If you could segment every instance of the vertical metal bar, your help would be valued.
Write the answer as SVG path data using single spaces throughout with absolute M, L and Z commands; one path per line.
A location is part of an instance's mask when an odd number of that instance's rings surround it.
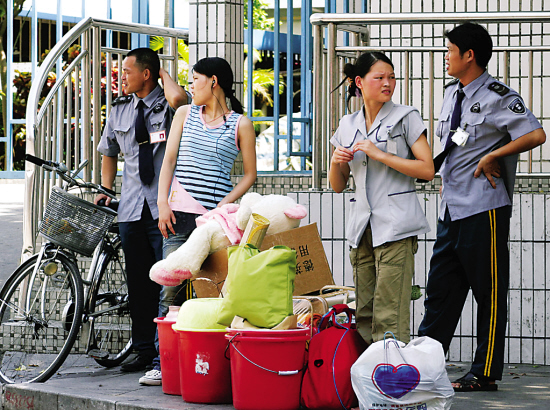
M 174 0 L 170 0 L 169 3 L 169 18 L 168 16 L 169 22 L 169 26 L 170 28 L 174 28 L 175 27 L 174 14 Z
M 410 81 L 411 83 L 410 74 L 410 53 L 409 51 L 405 51 L 404 56 L 404 80 L 403 78 L 404 87 L 403 85 L 404 91 L 404 100 L 403 100 L 405 105 L 411 105 L 410 90 Z
M 327 53 L 327 60 L 328 68 L 327 66 L 328 76 L 328 92 L 330 93 L 328 111 L 329 109 L 328 126 L 328 134 L 329 136 L 333 135 L 336 129 L 336 124 L 338 120 L 336 107 L 338 102 L 337 103 L 338 93 L 331 93 L 336 84 L 336 76 L 335 69 L 337 66 L 337 59 L 335 47 L 336 47 L 337 34 L 336 25 L 333 23 L 329 23 L 328 26 Z
M 534 56 L 533 51 L 529 51 L 529 58 L 528 62 L 529 66 L 528 81 L 528 94 L 527 101 L 528 107 L 532 112 L 533 108 L 533 58 Z M 531 173 L 533 168 L 533 150 L 528 150 L 528 172 Z
M 509 52 L 507 51 L 503 51 L 503 57 L 504 67 L 505 67 L 503 71 L 503 83 L 509 85 L 509 68 L 510 70 L 509 63 Z
M 66 162 L 64 153 L 65 151 L 67 138 L 65 134 L 65 105 L 66 101 L 65 97 L 66 91 L 65 82 L 63 82 L 60 87 L 59 110 L 58 133 L 57 132 L 58 142 L 58 162 Z
M 90 156 L 92 160 L 92 181 L 95 183 L 100 183 L 100 160 L 97 148 L 99 143 L 101 126 L 101 52 L 101 27 L 92 27 L 92 34 L 93 35 L 92 46 L 93 59 L 92 66 L 92 71 L 93 107 L 93 128 L 92 151 Z
M 323 53 L 322 38 L 322 28 L 320 24 L 313 26 L 313 88 L 312 92 L 313 98 L 313 133 L 312 156 L 312 190 L 322 190 L 322 175 L 323 155 L 324 149 L 322 136 L 323 132 L 322 97 L 318 94 L 322 93 L 322 76 L 323 70 L 322 57 Z
M 178 50 L 178 39 L 175 37 L 170 37 L 169 41 L 170 49 L 170 55 L 174 58 L 169 62 L 170 70 L 170 74 L 176 81 L 177 83 L 178 77 L 178 57 L 179 59 Z M 173 15 L 172 18 L 173 20 Z
M 55 143 L 52 149 L 52 157 L 61 162 L 63 161 L 63 144 L 64 140 L 63 135 L 64 114 L 63 105 L 64 96 L 63 91 L 63 86 L 58 88 L 57 97 L 57 110 L 56 114 L 57 118 L 56 123 L 56 128 L 53 136 Z M 62 0 L 57 0 L 56 15 L 56 43 L 60 42 L 63 36 Z M 56 73 L 62 74 L 63 70 L 63 62 L 61 57 L 59 57 L 56 64 Z M 57 180 L 57 173 L 52 176 Z
M 344 115 L 346 114 L 346 108 L 347 110 L 346 101 L 346 94 L 345 89 L 346 89 L 345 85 L 344 85 L 334 92 L 339 96 L 338 99 L 339 103 L 338 108 L 338 117 L 340 118 Z M 339 58 L 338 59 L 338 74 L 343 73 L 344 66 L 346 62 L 345 57 L 341 57 Z
M 73 97 L 73 89 L 72 78 L 73 74 L 72 73 L 67 77 L 66 110 L 66 156 L 65 163 L 69 169 L 73 169 L 72 155 L 72 135 L 71 131 L 72 125 L 72 111 L 73 105 L 72 101 Z
M 286 102 L 287 124 L 287 156 L 290 157 L 292 152 L 293 130 L 293 79 L 294 75 L 293 70 L 293 15 L 293 0 L 287 0 L 287 55 L 286 67 L 287 75 L 287 95 Z
M 13 51 L 13 24 L 7 24 L 7 51 L 6 74 L 7 89 L 6 102 L 6 123 L 4 127 L 5 135 L 7 140 L 6 143 L 6 147 L 5 164 L 4 169 L 8 171 L 13 171 L 13 122 L 13 88 L 12 73 Z M 7 5 L 7 19 L 8 23 L 13 22 L 13 0 L 8 0 Z
M 31 78 L 34 79 L 37 64 L 38 44 L 38 40 L 37 20 L 38 22 L 37 15 L 36 0 L 32 0 L 31 29 Z
M 279 42 L 280 38 L 280 0 L 275 0 L 274 16 L 275 28 L 274 37 L 275 35 L 274 48 L 274 78 L 275 82 L 273 99 L 274 103 L 273 117 L 274 123 L 274 169 L 275 171 L 279 170 L 279 153 L 278 140 L 280 132 L 279 130 L 280 108 L 280 97 L 279 93 L 280 77 L 280 46 Z M 249 71 L 249 85 L 252 73 Z M 250 11 L 250 5 L 249 7 L 249 13 Z
M 328 126 L 329 122 L 328 113 L 328 101 L 330 97 L 328 90 L 328 58 L 323 48 L 323 36 L 321 36 L 321 68 L 319 75 L 321 78 L 321 87 L 319 99 L 319 104 L 321 104 L 321 110 L 320 108 L 322 128 L 321 129 L 321 133 L 319 137 L 322 145 L 322 171 L 328 170 L 328 162 L 330 159 L 330 149 L 328 145 Z M 322 33 L 327 31 L 323 28 Z M 328 186 L 328 180 L 327 182 L 327 188 Z
M 110 111 L 110 108 L 112 104 L 112 53 L 107 51 L 106 56 L 106 65 L 105 69 L 106 75 L 106 107 L 107 111 L 106 112 Z
M 74 162 L 77 167 L 80 163 L 81 154 L 80 150 L 81 148 L 80 139 L 81 135 L 80 124 L 81 113 L 80 112 L 80 101 L 81 96 L 80 91 L 80 79 L 81 71 L 78 65 L 75 68 L 75 93 L 74 97 L 75 103 L 75 109 L 74 132 Z
M 81 90 L 82 96 L 82 108 L 81 112 L 82 122 L 82 145 L 83 149 L 82 156 L 82 160 L 90 158 L 91 148 L 91 124 L 92 122 L 88 117 L 91 112 L 91 105 L 90 100 L 91 94 L 90 87 L 91 77 L 90 79 L 91 63 L 91 52 L 83 59 L 81 79 L 82 78 Z M 89 29 L 83 35 L 83 46 L 82 48 L 89 51 L 91 48 L 91 34 Z M 84 179 L 88 181 L 91 180 L 91 166 L 88 165 L 84 170 Z
M 428 111 L 429 121 L 428 119 L 429 127 L 429 143 L 433 154 L 434 150 L 434 104 L 434 52 L 430 50 L 429 55 L 429 82 L 428 80 L 429 88 L 429 93 L 428 91 L 429 98 Z
M 311 108 L 312 100 L 312 57 L 313 54 L 312 49 L 312 29 L 309 20 L 312 10 L 312 0 L 302 0 L 301 30 L 301 59 L 300 94 L 301 98 L 300 105 L 301 111 L 300 115 L 311 120 L 312 107 Z M 312 149 L 311 145 L 312 127 L 311 121 L 302 124 L 301 129 L 301 151 L 307 151 Z M 306 170 L 306 158 L 302 156 L 301 163 L 301 169 Z
M 254 108 L 253 89 L 253 73 L 254 69 L 253 62 L 254 58 L 253 37 L 253 0 L 244 0 L 248 2 L 247 16 L 248 22 L 248 26 L 246 40 L 248 50 L 247 65 L 247 99 L 248 117 L 252 120 Z M 274 82 L 274 94 L 278 94 L 278 87 L 279 83 L 277 75 L 275 73 Z M 278 3 L 276 0 L 276 8 L 278 7 Z M 276 37 L 275 44 L 277 44 L 277 39 Z M 276 141 L 276 136 L 274 142 Z
M 52 143 L 53 129 L 55 122 L 52 117 L 56 111 L 56 96 L 53 97 L 51 105 L 48 107 L 47 120 L 47 128 L 45 138 L 45 149 L 43 159 L 51 160 Z M 49 192 L 50 182 L 50 172 L 46 172 L 44 178 L 44 188 L 43 197 L 41 202 L 44 204 L 47 202 Z

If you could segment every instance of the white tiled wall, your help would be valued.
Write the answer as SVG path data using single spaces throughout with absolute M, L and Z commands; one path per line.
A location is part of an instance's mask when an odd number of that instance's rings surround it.
M 506 362 L 550 365 L 550 193 L 515 193 L 510 232 L 510 269 L 509 320 L 506 341 Z M 330 266 L 336 283 L 353 286 L 353 277 L 348 255 L 349 249 L 345 241 L 345 224 L 350 193 L 338 194 L 328 192 L 297 192 L 288 194 L 309 210 L 308 216 L 301 224 L 317 223 Z M 419 248 L 415 261 L 415 283 L 420 285 L 424 294 L 430 259 L 436 235 L 436 227 L 438 215 L 439 196 L 436 190 L 418 194 L 430 224 L 432 231 L 419 237 Z M 470 292 L 466 303 L 450 349 L 450 359 L 454 361 L 471 361 L 475 347 L 476 321 L 476 305 Z M 424 297 L 411 303 L 411 330 L 415 335 L 424 314 Z

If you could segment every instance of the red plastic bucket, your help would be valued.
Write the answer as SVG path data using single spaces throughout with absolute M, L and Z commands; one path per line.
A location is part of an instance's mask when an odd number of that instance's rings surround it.
M 289 410 L 300 409 L 300 392 L 305 356 L 306 341 L 310 338 L 310 329 L 299 329 L 275 331 L 253 330 L 231 330 L 226 337 L 230 344 L 230 354 L 233 394 L 233 404 L 236 410 Z
M 225 337 L 226 332 L 206 331 L 197 331 L 175 330 L 178 335 L 180 356 L 179 361 L 181 380 L 181 394 L 184 401 L 192 403 L 232 403 L 230 363 L 224 356 L 227 344 Z
M 176 332 L 172 329 L 172 325 L 176 322 L 173 320 L 168 320 L 164 317 L 154 319 L 154 321 L 157 325 L 159 342 L 159 351 L 162 376 L 162 390 L 165 394 L 176 395 L 180 395 L 180 374 L 179 363 L 178 338 Z

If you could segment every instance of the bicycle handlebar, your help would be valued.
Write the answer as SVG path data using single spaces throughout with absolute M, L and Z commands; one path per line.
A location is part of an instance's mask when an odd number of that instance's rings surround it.
M 82 162 L 72 175 L 65 164 L 52 161 L 44 160 L 38 157 L 26 153 L 25 159 L 30 162 L 47 170 L 56 172 L 63 180 L 67 182 L 67 188 L 74 186 L 81 188 L 90 188 L 111 198 L 116 200 L 116 192 L 101 185 L 99 185 L 89 182 L 80 181 L 76 179 L 77 174 L 88 164 L 88 159 Z
M 26 154 L 25 159 L 30 162 L 33 163 L 38 166 L 43 167 L 49 167 L 53 169 L 50 169 L 56 171 L 58 170 L 63 173 L 67 172 L 67 168 L 64 164 L 60 164 L 52 161 L 44 160 L 38 157 L 28 154 Z

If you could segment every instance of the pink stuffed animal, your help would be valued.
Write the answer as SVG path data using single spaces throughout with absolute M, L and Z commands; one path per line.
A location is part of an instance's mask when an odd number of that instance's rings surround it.
M 164 286 L 177 286 L 184 280 L 194 277 L 199 271 L 204 261 L 208 255 L 228 246 L 239 243 L 252 213 L 258 214 L 270 220 L 270 225 L 267 231 L 267 235 L 281 232 L 298 227 L 301 219 L 307 216 L 307 211 L 303 206 L 298 204 L 291 197 L 280 195 L 272 195 L 262 196 L 256 193 L 250 193 L 243 196 L 240 204 L 228 204 L 210 211 L 196 219 L 197 227 L 183 245 L 165 259 L 156 263 L 150 270 L 150 279 Z

